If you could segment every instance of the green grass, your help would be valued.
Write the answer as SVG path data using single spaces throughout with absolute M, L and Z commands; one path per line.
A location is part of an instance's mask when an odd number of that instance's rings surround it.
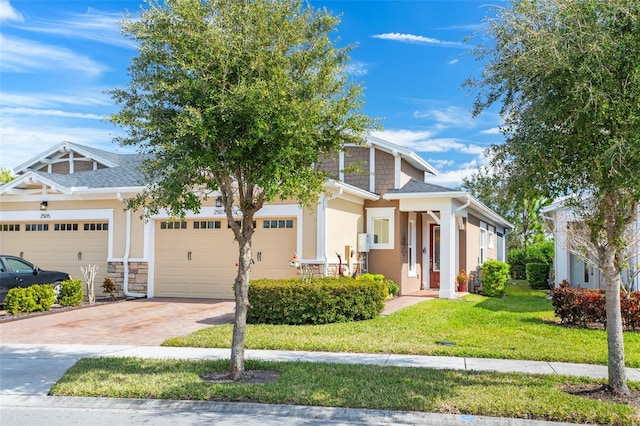
M 583 423 L 612 424 L 638 424 L 638 413 L 630 406 L 573 396 L 559 390 L 561 384 L 596 383 L 590 380 L 556 376 L 492 373 L 432 369 L 294 362 L 286 363 L 247 361 L 245 368 L 273 370 L 280 372 L 279 380 L 266 384 L 218 383 L 205 382 L 200 378 L 202 374 L 213 371 L 226 372 L 230 366 L 228 361 L 157 360 L 126 358 L 96 358 L 81 360 L 64 375 L 51 391 L 53 395 L 194 400 L 213 400 L 361 408 L 483 415 L 501 417 L 539 419 Z M 638 382 L 630 385 L 637 389 Z
M 602 330 L 590 330 L 564 327 L 556 324 L 552 306 L 544 291 L 531 290 L 525 282 L 518 282 L 508 286 L 506 298 L 494 299 L 476 295 L 466 296 L 463 301 L 442 299 L 425 301 L 387 316 L 367 321 L 310 326 L 247 325 L 246 347 L 252 349 L 268 349 L 410 354 L 556 361 L 599 364 L 605 365 L 607 361 L 606 333 Z M 170 338 L 162 344 L 168 346 L 215 347 L 221 348 L 230 347 L 232 328 L 231 324 L 208 327 L 184 337 Z M 631 367 L 640 367 L 640 333 L 626 332 L 625 337 L 626 364 Z M 437 341 L 453 342 L 457 346 L 442 346 Z

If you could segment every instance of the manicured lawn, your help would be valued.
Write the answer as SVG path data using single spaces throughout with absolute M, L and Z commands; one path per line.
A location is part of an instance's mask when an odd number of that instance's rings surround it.
M 492 299 L 477 295 L 466 296 L 463 301 L 445 300 L 428 300 L 390 315 L 367 321 L 311 326 L 247 325 L 246 347 L 252 349 L 269 349 L 436 355 L 557 361 L 599 364 L 607 364 L 606 332 L 599 330 L 589 330 L 570 328 L 556 324 L 551 303 L 544 291 L 531 291 L 525 281 L 509 285 L 506 298 Z M 232 325 L 226 324 L 207 328 L 187 336 L 172 338 L 164 342 L 165 346 L 230 347 Z M 624 337 L 627 366 L 640 367 L 640 333 L 627 332 Z M 444 346 L 436 342 L 453 342 L 456 346 Z
M 264 384 L 219 383 L 203 381 L 200 376 L 211 371 L 228 372 L 228 361 L 153 360 L 126 358 L 81 359 L 51 390 L 52 395 L 140 398 L 237 401 L 287 404 L 471 414 L 501 417 L 513 417 L 599 424 L 638 424 L 637 412 L 629 405 L 617 404 L 570 395 L 558 389 L 562 384 L 595 383 L 590 380 L 556 376 L 492 373 L 363 365 L 347 365 L 316 363 L 286 363 L 247 361 L 246 370 L 274 370 L 281 374 L 275 382 Z M 637 389 L 638 383 L 631 386 Z

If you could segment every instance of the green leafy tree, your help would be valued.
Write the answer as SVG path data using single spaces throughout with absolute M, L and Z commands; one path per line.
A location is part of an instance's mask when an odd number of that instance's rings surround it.
M 297 0 L 149 0 L 139 19 L 125 18 L 122 24 L 123 32 L 139 46 L 129 68 L 130 82 L 125 88 L 110 91 L 121 108 L 110 120 L 127 129 L 127 136 L 118 140 L 121 144 L 137 146 L 139 152 L 149 154 L 142 168 L 151 185 L 128 204 L 130 208 L 145 207 L 148 215 L 165 208 L 176 217 L 183 217 L 187 211 L 197 212 L 208 195 L 220 193 L 227 218 L 239 247 L 238 270 L 234 288 L 236 304 L 231 356 L 231 375 L 237 380 L 243 377 L 245 331 L 252 252 L 253 218 L 265 203 L 276 198 L 295 199 L 304 204 L 316 202 L 327 176 L 315 166 L 321 163 L 324 153 L 337 152 L 346 143 L 362 143 L 373 121 L 359 112 L 363 103 L 361 85 L 350 81 L 346 70 L 351 46 L 339 47 L 329 34 L 337 28 L 339 19 L 324 10 L 316 10 Z M 238 223 L 234 216 L 242 216 Z
M 489 166 L 482 166 L 470 176 L 463 179 L 463 187 L 490 208 L 499 213 L 515 226 L 509 234 L 508 243 L 510 249 L 526 249 L 532 245 L 543 244 L 548 240 L 549 236 L 545 230 L 542 209 L 551 203 L 545 197 L 537 197 L 529 198 L 516 187 L 510 186 L 505 175 Z
M 507 7 L 497 9 L 495 16 L 487 20 L 487 44 L 477 48 L 476 53 L 486 64 L 481 78 L 468 83 L 477 90 L 475 109 L 476 115 L 500 100 L 504 124 L 505 143 L 492 148 L 492 164 L 505 173 L 510 185 L 520 187 L 530 198 L 542 195 L 552 199 L 568 194 L 588 207 L 580 219 L 588 223 L 599 266 L 603 273 L 606 289 L 609 387 L 618 395 L 630 396 L 626 381 L 620 300 L 621 277 L 628 246 L 623 232 L 634 219 L 640 195 L 640 12 L 640 3 L 629 0 L 512 0 Z
M 12 181 L 15 177 L 13 174 L 12 170 L 4 168 L 0 168 L 0 184 L 8 183 L 8 182 Z

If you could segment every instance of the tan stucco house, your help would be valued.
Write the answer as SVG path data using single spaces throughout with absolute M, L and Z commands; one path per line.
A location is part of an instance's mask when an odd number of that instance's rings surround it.
M 294 201 L 281 201 L 264 206 L 256 215 L 251 277 L 295 277 L 300 269 L 289 266 L 293 255 L 318 275 L 336 275 L 341 264 L 345 273 L 369 272 L 382 274 L 400 284 L 401 294 L 410 294 L 422 289 L 437 289 L 442 298 L 456 297 L 455 276 L 460 271 L 472 271 L 486 259 L 506 260 L 506 240 L 511 224 L 469 194 L 428 183 L 437 171 L 413 151 L 370 136 L 365 146 L 349 146 L 322 166 L 335 172 L 336 179 L 327 182 L 317 204 L 311 208 L 302 208 Z M 125 200 L 141 191 L 145 183 L 136 168 L 142 159 L 139 155 L 114 153 L 64 141 L 15 168 L 16 179 L 0 187 L 0 252 L 21 256 L 43 268 L 62 270 L 80 278 L 80 266 L 97 265 L 96 295 L 105 276 L 110 276 L 128 297 L 187 297 L 232 299 L 238 252 L 224 212 L 215 195 L 207 200 L 198 214 L 187 214 L 185 221 L 175 221 L 166 214 L 154 215 L 147 221 L 141 220 L 141 212 L 125 210 Z M 355 161 L 361 168 L 357 174 L 344 174 Z

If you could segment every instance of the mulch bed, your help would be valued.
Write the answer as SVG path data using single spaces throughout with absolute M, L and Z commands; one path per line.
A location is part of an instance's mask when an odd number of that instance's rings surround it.
M 203 380 L 208 382 L 223 383 L 264 384 L 276 381 L 280 376 L 280 372 L 269 370 L 246 370 L 242 378 L 238 381 L 233 380 L 229 372 L 208 372 L 200 376 Z
M 632 395 L 630 398 L 621 396 L 613 393 L 611 389 L 607 385 L 597 384 L 584 384 L 568 385 L 566 384 L 559 387 L 559 389 L 572 395 L 585 397 L 587 398 L 615 403 L 622 403 L 627 404 L 640 410 L 640 392 L 631 389 Z

